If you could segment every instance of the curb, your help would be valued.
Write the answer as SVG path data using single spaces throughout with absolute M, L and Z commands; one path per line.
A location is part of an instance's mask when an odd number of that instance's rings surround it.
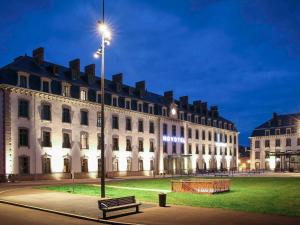
M 127 223 L 123 222 L 119 222 L 111 220 L 97 219 L 80 215 L 64 212 L 59 211 L 55 210 L 47 209 L 39 207 L 22 204 L 5 200 L 0 200 L 0 203 L 5 204 L 21 207 L 31 209 L 37 210 L 50 213 L 66 216 L 79 219 L 91 221 L 95 222 L 99 222 L 107 224 L 118 225 L 142 225 L 144 224 Z

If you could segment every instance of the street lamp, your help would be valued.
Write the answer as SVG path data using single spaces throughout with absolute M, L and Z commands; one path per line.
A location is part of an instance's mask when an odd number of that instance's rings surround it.
M 110 44 L 111 37 L 111 33 L 108 26 L 104 23 L 104 0 L 103 3 L 103 19 L 102 21 L 98 21 L 98 30 L 101 36 L 101 45 L 94 54 L 94 57 L 97 58 L 101 57 L 102 60 L 101 65 L 101 82 L 100 86 L 101 94 L 101 142 L 101 177 L 100 181 L 101 187 L 101 198 L 105 198 L 105 163 L 104 156 L 105 158 L 104 150 L 105 146 L 104 125 L 105 127 L 104 112 L 104 97 L 105 93 L 104 88 L 105 88 L 104 83 L 104 65 L 105 47 Z

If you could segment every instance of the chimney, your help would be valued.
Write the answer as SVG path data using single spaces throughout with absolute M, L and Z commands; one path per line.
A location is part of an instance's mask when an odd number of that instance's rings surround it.
M 145 81 L 139 81 L 138 83 L 137 81 L 135 86 L 137 91 L 141 98 L 143 95 L 144 95 L 146 90 L 145 89 Z
M 188 103 L 189 105 L 188 100 L 188 96 L 181 96 L 179 100 L 180 100 L 180 106 L 185 109 L 188 109 Z
M 276 112 L 273 112 L 272 119 L 276 120 L 278 115 L 277 114 Z
M 39 47 L 39 48 L 33 50 L 32 55 L 32 56 L 34 60 L 38 65 L 42 65 L 44 61 L 44 49 L 43 47 Z
M 80 77 L 80 59 L 76 58 L 78 59 L 75 59 L 71 61 L 69 61 L 69 67 L 72 80 L 78 80 Z
M 86 66 L 85 67 L 85 75 L 87 79 L 87 81 L 89 85 L 94 83 L 95 81 L 95 64 L 91 64 Z
M 115 90 L 118 92 L 120 92 L 122 90 L 123 78 L 123 74 L 121 73 L 117 74 L 116 74 L 112 76 L 112 80 L 114 85 Z
M 202 102 L 201 105 L 201 113 L 202 113 L 207 116 L 208 110 L 207 106 L 207 102 Z
M 193 101 L 194 111 L 194 112 L 199 113 L 203 112 L 202 111 L 202 107 L 201 100 L 195 100 L 197 101 Z
M 167 99 L 168 103 L 174 102 L 173 101 L 173 91 L 167 91 L 165 92 L 164 93 L 164 97 Z
M 216 106 L 211 106 L 210 110 L 211 112 L 211 117 L 213 118 L 217 118 L 219 116 L 218 113 L 218 107 Z

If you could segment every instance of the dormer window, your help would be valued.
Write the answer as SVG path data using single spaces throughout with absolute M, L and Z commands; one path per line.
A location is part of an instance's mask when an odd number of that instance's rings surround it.
M 180 119 L 183 120 L 184 120 L 184 112 L 180 112 Z
M 117 96 L 113 96 L 112 99 L 112 105 L 116 107 L 118 106 L 118 97 Z
M 275 135 L 280 135 L 280 129 L 276 129 L 275 131 Z
M 138 110 L 139 112 L 143 112 L 143 104 L 142 103 L 138 103 Z
M 83 89 L 81 89 L 80 94 L 80 100 L 87 100 L 87 90 Z
M 229 130 L 233 129 L 232 128 L 232 124 L 229 124 Z
M 187 116 L 187 120 L 191 122 L 191 114 L 188 114 Z
M 211 126 L 211 119 L 208 119 L 207 121 L 207 125 L 210 126 Z
M 227 123 L 224 123 L 224 129 L 227 129 Z
M 62 95 L 66 97 L 70 97 L 70 85 L 64 84 L 63 83 L 62 91 Z
M 164 107 L 162 110 L 162 114 L 163 116 L 167 116 L 167 109 Z
M 195 116 L 195 120 L 194 118 L 196 124 L 197 122 L 198 124 L 198 116 Z
M 222 121 L 219 121 L 218 126 L 220 128 L 222 128 Z
M 265 130 L 265 136 L 270 136 L 270 130 Z
M 44 93 L 45 92 L 49 93 L 50 91 L 50 82 L 47 80 L 42 80 L 42 87 L 41 89 Z
M 18 86 L 24 88 L 28 88 L 28 75 L 24 74 L 19 74 L 18 79 Z
M 149 105 L 149 112 L 150 114 L 154 114 L 153 105 Z
M 125 108 L 127 109 L 131 109 L 131 103 L 130 99 L 126 99 L 125 104 Z
M 286 134 L 291 134 L 291 128 L 287 128 L 286 130 Z
M 205 117 L 202 117 L 201 120 L 201 124 L 204 125 L 205 125 Z
M 213 120 L 213 126 L 216 127 L 217 127 L 217 121 L 215 120 Z

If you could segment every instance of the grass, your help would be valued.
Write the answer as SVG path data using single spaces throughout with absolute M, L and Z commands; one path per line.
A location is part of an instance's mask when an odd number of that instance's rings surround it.
M 167 204 L 201 207 L 220 208 L 242 211 L 263 213 L 293 216 L 300 216 L 300 178 L 282 178 L 260 177 L 247 177 L 243 178 L 231 178 L 231 191 L 226 193 L 211 195 L 184 193 L 167 193 Z M 159 189 L 170 190 L 170 179 L 152 179 L 150 180 L 133 180 L 109 182 L 108 185 L 130 187 L 153 189 Z M 130 190 L 107 187 L 106 190 L 107 197 L 118 197 L 122 196 L 135 195 L 138 200 L 142 202 L 149 202 L 158 203 L 158 192 L 135 190 Z M 75 185 L 75 194 L 81 194 L 95 196 L 99 196 L 99 186 L 89 185 Z M 39 188 L 50 190 L 64 192 L 72 192 L 72 185 L 62 185 L 60 186 L 51 186 L 41 187 Z

